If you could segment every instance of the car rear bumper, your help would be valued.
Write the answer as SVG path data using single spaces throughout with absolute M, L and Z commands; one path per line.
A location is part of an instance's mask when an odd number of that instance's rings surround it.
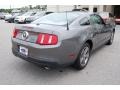
M 120 21 L 115 21 L 116 24 L 120 24 Z
M 36 45 L 28 42 L 26 42 L 27 44 L 23 44 L 26 43 L 23 41 L 18 40 L 17 42 L 13 40 L 12 41 L 12 50 L 14 55 L 28 61 L 44 65 L 51 66 L 67 66 L 75 62 L 76 58 L 76 56 L 72 57 L 74 56 L 69 57 L 71 56 L 68 55 L 72 54 L 73 54 L 73 53 L 75 49 L 73 51 L 73 48 L 70 48 L 63 45 L 59 45 L 55 47 L 47 48 L 39 48 L 35 46 Z M 19 51 L 19 46 L 22 46 L 28 48 L 28 52 L 29 52 L 28 56 L 22 55 Z
M 120 24 L 120 19 L 116 19 L 115 22 L 116 24 Z
M 25 20 L 25 23 L 31 23 L 33 21 L 31 20 Z
M 15 56 L 27 61 L 30 62 L 44 66 L 57 67 L 63 67 L 63 65 L 61 65 L 56 62 L 51 62 L 50 60 L 43 58 L 39 59 L 39 60 L 31 57 L 27 57 L 23 55 L 16 51 L 12 48 L 12 51 Z
M 14 22 L 19 23 L 25 23 L 25 21 L 23 20 L 15 19 Z

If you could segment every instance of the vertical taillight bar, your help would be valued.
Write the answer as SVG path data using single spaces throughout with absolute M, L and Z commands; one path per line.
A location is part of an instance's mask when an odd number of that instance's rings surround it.
M 15 28 L 13 31 L 13 38 L 16 38 L 17 34 L 18 34 L 19 30 Z
M 36 43 L 42 45 L 56 45 L 58 42 L 58 36 L 54 35 L 55 34 L 50 34 L 40 33 L 38 36 Z

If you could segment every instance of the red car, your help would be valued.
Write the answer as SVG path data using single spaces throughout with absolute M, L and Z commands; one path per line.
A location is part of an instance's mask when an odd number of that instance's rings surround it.
M 120 24 L 120 16 L 118 18 L 117 16 L 115 20 L 116 24 Z

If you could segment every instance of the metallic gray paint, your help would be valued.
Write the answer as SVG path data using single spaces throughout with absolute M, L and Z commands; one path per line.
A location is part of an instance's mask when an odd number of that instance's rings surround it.
M 15 27 L 21 31 L 19 32 L 28 31 L 30 35 L 26 41 L 22 40 L 21 35 L 22 34 L 17 35 L 17 37 L 16 38 L 12 38 L 12 45 L 13 51 L 17 54 L 19 54 L 18 50 L 18 46 L 20 45 L 28 48 L 29 52 L 28 58 L 29 57 L 42 61 L 50 62 L 54 62 L 60 65 L 69 65 L 75 62 L 76 59 L 78 54 L 81 49 L 81 48 L 85 42 L 89 40 L 92 42 L 93 46 L 92 50 L 96 49 L 97 48 L 105 43 L 110 39 L 111 33 L 114 28 L 115 27 L 113 27 L 106 25 L 92 25 L 80 26 L 78 20 L 79 22 L 79 18 L 78 18 L 70 25 L 69 26 L 69 30 L 66 29 L 66 26 L 61 26 L 49 25 L 41 24 L 39 25 L 33 24 L 19 25 Z M 37 39 L 37 34 L 39 33 L 43 33 L 54 34 L 58 36 L 58 41 L 57 45 L 41 45 L 35 44 L 35 43 Z M 88 17 L 89 19 L 89 14 L 84 14 L 86 15 L 82 17 Z M 74 54 L 75 56 L 71 58 L 70 55 L 70 54 Z

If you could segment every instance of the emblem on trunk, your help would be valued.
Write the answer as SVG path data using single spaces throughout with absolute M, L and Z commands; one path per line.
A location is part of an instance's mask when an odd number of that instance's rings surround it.
M 29 33 L 26 31 L 25 30 L 22 34 L 22 39 L 24 40 L 28 38 L 29 37 Z

